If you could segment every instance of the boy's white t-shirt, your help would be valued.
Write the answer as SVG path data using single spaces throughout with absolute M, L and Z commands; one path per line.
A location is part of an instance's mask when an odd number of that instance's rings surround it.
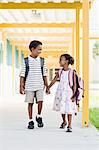
M 29 70 L 28 75 L 26 79 L 25 88 L 26 91 L 36 91 L 44 88 L 44 83 L 41 70 L 41 66 L 40 57 L 34 58 L 30 56 L 28 56 L 29 64 Z M 25 72 L 26 68 L 25 65 L 25 61 L 23 61 L 23 63 L 20 75 L 21 76 L 25 77 Z M 47 76 L 47 70 L 46 65 L 44 60 L 44 68 L 43 73 L 44 71 L 44 76 Z

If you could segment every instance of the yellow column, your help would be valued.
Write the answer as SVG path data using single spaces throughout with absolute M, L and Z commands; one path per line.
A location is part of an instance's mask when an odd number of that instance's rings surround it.
M 15 91 L 15 45 L 12 41 L 11 45 L 12 43 L 12 94 L 14 97 Z
M 83 102 L 82 115 L 82 126 L 85 127 L 83 126 L 88 126 L 89 122 L 89 58 L 88 60 L 89 56 L 89 0 L 83 0 L 83 21 L 82 19 L 83 23 L 83 45 L 82 49 L 83 57 L 83 73 L 84 85 L 84 89 L 85 89 Z
M 73 59 L 75 57 L 74 54 L 74 49 L 75 51 L 74 47 L 74 44 L 75 40 L 74 42 L 75 37 L 74 30 L 74 25 L 72 28 L 72 53 Z
M 2 39 L 3 53 L 3 57 L 2 70 L 2 95 L 4 96 L 6 92 L 5 85 L 6 87 L 6 74 L 5 70 L 6 72 L 7 62 L 7 36 L 6 32 L 2 32 Z
M 80 10 L 78 9 L 76 9 L 76 69 L 79 74 L 80 70 L 79 67 L 80 65 Z

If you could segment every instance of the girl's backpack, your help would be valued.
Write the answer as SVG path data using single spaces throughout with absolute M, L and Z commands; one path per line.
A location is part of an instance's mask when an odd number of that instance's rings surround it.
M 76 102 L 77 105 L 79 100 L 80 101 L 84 96 L 84 83 L 83 79 L 79 76 L 78 75 L 75 70 L 71 69 L 70 68 L 68 76 L 69 84 L 70 87 L 73 91 L 74 83 L 74 72 L 76 76 L 76 91 L 73 96 L 75 98 Z M 59 72 L 59 77 L 60 79 L 63 69 Z

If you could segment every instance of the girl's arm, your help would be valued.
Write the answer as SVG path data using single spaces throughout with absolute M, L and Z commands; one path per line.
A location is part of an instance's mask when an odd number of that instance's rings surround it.
M 48 85 L 49 90 L 57 80 L 59 77 L 59 73 L 57 73 L 53 80 L 51 82 L 49 86 Z

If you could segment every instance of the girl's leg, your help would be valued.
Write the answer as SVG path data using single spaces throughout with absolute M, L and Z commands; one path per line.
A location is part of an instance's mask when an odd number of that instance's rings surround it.
M 61 117 L 62 115 L 62 119 L 63 121 L 60 127 L 62 129 L 64 129 L 67 123 L 66 120 L 66 114 L 62 114 Z
M 66 121 L 66 114 L 62 114 L 62 119 L 64 124 L 68 123 Z
M 68 127 L 72 128 L 71 127 L 72 119 L 72 114 L 69 114 L 67 115 L 68 119 Z

